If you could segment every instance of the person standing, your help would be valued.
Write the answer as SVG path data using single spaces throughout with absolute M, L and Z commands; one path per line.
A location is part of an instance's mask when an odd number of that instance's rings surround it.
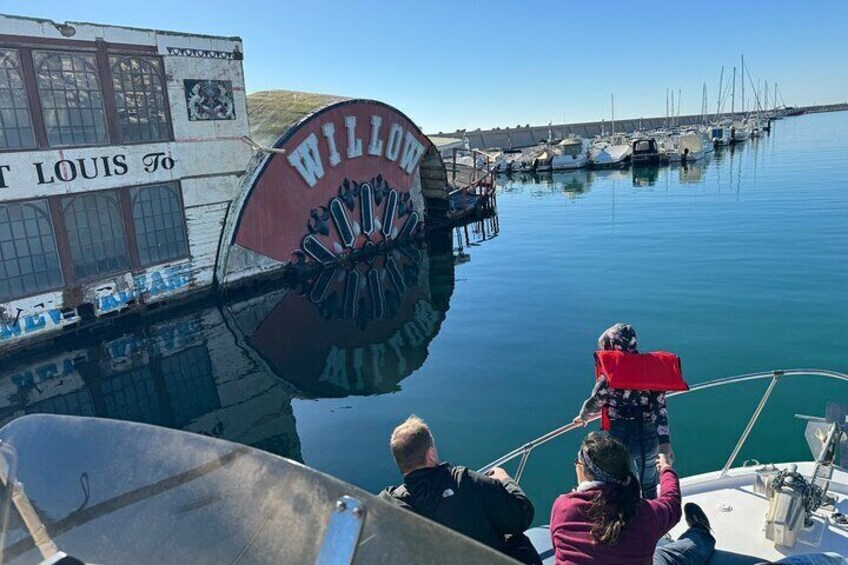
M 596 382 L 590 397 L 586 400 L 574 422 L 585 426 L 590 418 L 601 412 L 603 429 L 627 446 L 633 460 L 634 470 L 641 486 L 642 496 L 648 499 L 656 499 L 658 478 L 656 463 L 658 454 L 663 453 L 671 464 L 674 460 L 674 453 L 671 445 L 666 400 L 666 391 L 689 389 L 683 379 L 679 357 L 666 352 L 639 353 L 636 332 L 629 324 L 617 323 L 603 332 L 598 339 L 599 351 L 595 352 Z

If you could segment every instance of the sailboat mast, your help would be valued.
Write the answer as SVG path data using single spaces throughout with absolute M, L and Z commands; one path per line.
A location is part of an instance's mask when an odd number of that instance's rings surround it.
M 765 81 L 764 86 L 764 100 L 763 107 L 767 112 L 769 109 L 769 90 L 768 81 Z
M 721 105 L 723 94 L 723 80 L 724 66 L 722 66 L 721 70 L 717 101 L 716 121 L 718 121 L 719 116 L 721 109 Z
M 746 111 L 745 88 L 745 77 L 746 79 L 744 60 L 744 53 L 741 57 L 741 77 L 742 81 L 741 90 L 741 110 L 743 114 Z
M 674 93 L 672 89 L 671 94 L 671 123 L 672 127 L 674 125 L 675 105 Z
M 615 133 L 615 111 L 614 98 L 614 94 L 611 94 L 611 113 L 612 125 L 611 127 L 613 136 Z
M 733 70 L 732 84 L 731 95 L 731 115 L 735 114 L 735 96 L 736 74 L 736 68 L 734 65 Z
M 681 106 L 682 98 L 682 89 L 678 89 L 678 96 L 677 101 L 678 99 L 677 108 L 677 116 L 676 120 L 678 128 L 680 125 Z
M 702 92 L 702 112 L 701 110 L 702 117 L 702 121 L 704 125 L 707 123 L 708 101 L 707 100 L 707 86 L 704 82 Z

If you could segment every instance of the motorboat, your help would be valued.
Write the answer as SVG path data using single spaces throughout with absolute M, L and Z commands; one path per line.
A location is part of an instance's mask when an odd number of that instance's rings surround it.
M 731 143 L 736 143 L 743 142 L 749 139 L 749 132 L 746 122 L 736 121 L 731 125 L 730 130 Z
M 707 513 L 716 541 L 716 551 L 710 562 L 756 563 L 775 561 L 791 555 L 826 552 L 848 555 L 848 411 L 843 404 L 827 403 L 824 415 L 799 415 L 789 411 L 781 420 L 789 431 L 793 416 L 805 424 L 804 437 L 812 455 L 808 460 L 769 463 L 749 450 L 744 451 L 749 458 L 738 466 L 738 459 L 778 384 L 787 380 L 802 381 L 808 386 L 817 386 L 811 379 L 829 379 L 848 386 L 848 374 L 818 369 L 792 369 L 740 375 L 693 385 L 688 391 L 669 393 L 667 398 L 715 390 L 715 394 L 731 393 L 734 386 L 744 383 L 767 382 L 767 386 L 728 458 L 720 469 L 680 478 L 683 502 L 695 502 Z M 541 446 L 576 431 L 581 434 L 587 432 L 580 424 L 570 423 L 528 442 L 480 469 L 482 473 L 494 467 L 516 464 L 513 477 L 520 482 L 532 453 Z M 549 526 L 540 526 L 527 532 L 547 565 L 554 563 Z M 772 424 L 767 436 L 773 442 L 782 440 Z M 670 533 L 674 539 L 687 528 L 680 522 Z M 704 446 L 686 446 L 686 449 L 704 452 Z M 678 457 L 686 457 L 684 449 L 678 448 Z M 682 419 L 687 412 L 677 412 Z
M 686 162 L 692 162 L 700 160 L 704 158 L 706 151 L 703 139 L 699 132 L 687 132 L 680 136 L 677 143 L 677 151 L 680 156 L 681 161 Z
M 590 150 L 590 161 L 593 167 L 598 168 L 620 167 L 629 163 L 632 153 L 632 148 L 626 137 L 622 135 L 616 135 L 607 140 L 606 139 L 595 142 Z
M 3 563 L 56 563 L 68 555 L 87 563 L 206 563 L 210 562 L 360 564 L 383 563 L 456 563 L 504 565 L 515 562 L 485 546 L 331 476 L 267 452 L 204 435 L 124 421 L 62 415 L 32 414 L 13 420 L 0 430 L 0 507 Z M 830 379 L 840 385 L 848 385 L 848 375 L 830 370 L 794 369 L 741 375 L 697 384 L 686 391 L 668 394 L 672 407 L 677 396 L 716 393 L 743 383 L 769 383 L 722 468 L 681 478 L 683 502 L 695 501 L 707 512 L 717 541 L 716 555 L 734 556 L 736 563 L 771 561 L 790 555 L 818 552 L 848 553 L 848 411 L 844 405 L 829 402 L 822 416 L 795 415 L 806 425 L 804 436 L 812 454 L 808 460 L 771 464 L 749 458 L 739 466 L 737 461 L 779 383 L 792 379 Z M 522 445 L 480 469 L 483 473 L 497 466 L 515 466 L 511 475 L 520 483 L 531 455 L 544 445 L 584 428 L 571 422 Z M 554 563 L 549 527 L 539 526 L 526 531 L 547 565 Z M 677 446 L 680 459 L 704 446 Z M 783 439 L 773 425 L 766 437 Z M 685 526 L 679 524 L 671 533 L 677 536 Z
M 556 149 L 551 161 L 551 170 L 556 171 L 576 169 L 586 166 L 589 162 L 590 153 L 585 140 L 579 137 L 569 137 L 561 141 L 556 145 Z
M 660 160 L 660 150 L 656 139 L 649 137 L 638 137 L 632 140 L 632 154 L 631 159 L 634 165 L 659 164 Z
M 434 563 L 515 564 L 510 558 L 442 526 L 314 469 L 263 451 L 211 437 L 144 424 L 86 417 L 41 414 L 22 416 L 0 429 L 0 474 L 3 508 L 3 563 L 57 563 L 69 556 L 85 563 L 285 563 L 356 564 L 399 563 L 421 565 Z
M 536 172 L 548 172 L 552 171 L 552 160 L 554 156 L 554 152 L 549 148 L 547 148 L 535 156 L 532 162 L 532 170 Z
M 711 127 L 711 136 L 714 146 L 726 146 L 731 144 L 731 131 L 729 127 L 719 125 Z

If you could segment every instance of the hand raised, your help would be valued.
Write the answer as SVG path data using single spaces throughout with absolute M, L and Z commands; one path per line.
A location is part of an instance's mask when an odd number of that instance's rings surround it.
M 504 483 L 510 479 L 509 475 L 506 472 L 503 468 L 499 467 L 495 467 L 487 472 L 486 475 L 502 483 Z

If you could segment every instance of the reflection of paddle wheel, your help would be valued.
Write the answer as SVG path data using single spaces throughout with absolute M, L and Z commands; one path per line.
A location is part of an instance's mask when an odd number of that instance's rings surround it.
M 300 249 L 295 252 L 295 262 L 300 263 L 315 261 L 326 266 L 351 261 L 358 261 L 365 257 L 384 252 L 396 242 L 405 242 L 422 233 L 421 217 L 414 209 L 409 192 L 399 192 L 389 186 L 381 174 L 366 182 L 355 182 L 345 178 L 336 195 L 326 205 L 310 211 L 310 217 L 306 225 L 308 233 L 302 240 Z
M 387 253 L 349 265 L 328 267 L 296 286 L 293 292 L 285 293 L 248 336 L 247 343 L 263 357 L 278 375 L 304 393 L 321 397 L 334 397 L 352 394 L 371 394 L 395 390 L 399 381 L 421 366 L 427 355 L 427 348 L 444 318 L 444 311 L 435 307 L 430 296 L 428 262 L 424 250 L 414 245 L 402 244 Z

